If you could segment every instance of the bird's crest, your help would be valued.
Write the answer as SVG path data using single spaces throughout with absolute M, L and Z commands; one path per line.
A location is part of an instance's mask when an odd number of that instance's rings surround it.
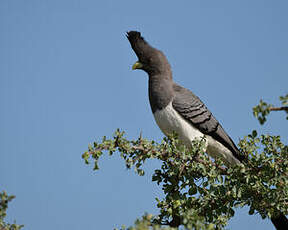
M 139 39 L 140 40 L 145 43 L 147 43 L 141 35 L 141 33 L 137 31 L 130 31 L 126 33 L 126 36 L 131 44 L 131 45 L 136 43 Z
M 132 48 L 136 54 L 140 61 L 147 58 L 152 55 L 155 55 L 156 52 L 158 52 L 158 50 L 149 45 L 141 35 L 141 33 L 137 31 L 128 31 L 126 35 L 130 43 Z

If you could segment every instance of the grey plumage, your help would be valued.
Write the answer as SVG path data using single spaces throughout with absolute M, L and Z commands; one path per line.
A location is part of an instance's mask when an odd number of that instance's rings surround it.
M 183 137 L 189 133 L 195 132 L 198 130 L 204 135 L 210 137 L 210 144 L 213 143 L 213 150 L 214 152 L 210 151 L 212 148 L 208 146 L 207 151 L 210 155 L 215 156 L 215 148 L 218 151 L 224 149 L 225 154 L 221 153 L 217 154 L 221 157 L 226 154 L 232 154 L 235 160 L 231 159 L 231 155 L 226 159 L 227 163 L 235 164 L 244 160 L 235 144 L 212 114 L 207 108 L 202 101 L 189 90 L 182 87 L 174 82 L 172 78 L 172 73 L 170 65 L 164 54 L 151 46 L 146 42 L 139 32 L 131 31 L 126 34 L 128 39 L 139 60 L 139 61 L 134 64 L 133 69 L 141 69 L 148 73 L 149 77 L 149 99 L 152 111 L 155 117 L 157 123 L 161 129 L 166 135 L 173 129 L 183 132 Z M 159 114 L 159 111 L 165 114 L 170 102 L 172 104 L 173 114 L 167 115 Z M 178 126 L 182 125 L 187 126 L 186 124 L 191 125 L 191 129 L 188 133 L 183 127 L 179 128 Z M 174 118 L 179 120 L 181 116 L 185 122 L 181 121 L 169 121 Z M 215 142 L 217 146 L 215 147 Z
M 205 135 L 208 143 L 206 152 L 212 156 L 217 156 L 222 157 L 226 163 L 232 165 L 237 164 L 245 160 L 232 140 L 212 114 L 207 108 L 201 100 L 190 91 L 174 83 L 172 79 L 172 72 L 169 64 L 166 58 L 162 52 L 150 46 L 143 38 L 139 32 L 135 31 L 131 31 L 126 34 L 128 39 L 139 60 L 133 65 L 133 69 L 141 69 L 148 73 L 149 77 L 149 99 L 151 108 L 156 121 L 163 133 L 167 135 L 171 130 L 180 132 L 180 141 L 182 137 L 183 143 L 189 146 L 189 142 L 200 134 Z M 279 216 L 270 218 L 277 229 L 287 229 L 288 221 L 284 214 L 280 212 Z
M 229 149 L 238 160 L 241 161 L 245 158 L 240 154 L 238 149 L 230 137 L 226 133 L 223 128 L 213 115 L 207 108 L 203 102 L 196 96 L 190 91 L 174 83 L 174 88 L 175 96 L 172 102 L 173 108 L 183 117 L 190 122 L 204 134 L 209 135 Z

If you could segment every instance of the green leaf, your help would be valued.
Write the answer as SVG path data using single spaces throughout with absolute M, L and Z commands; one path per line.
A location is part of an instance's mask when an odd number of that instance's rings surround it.
M 188 194 L 191 195 L 195 195 L 197 192 L 197 187 L 195 186 L 193 186 L 189 189 Z

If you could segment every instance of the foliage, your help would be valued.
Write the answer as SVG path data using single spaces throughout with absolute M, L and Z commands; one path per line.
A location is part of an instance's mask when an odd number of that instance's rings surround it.
M 4 222 L 4 218 L 6 217 L 6 211 L 8 207 L 8 202 L 9 202 L 16 197 L 14 196 L 10 196 L 4 191 L 0 193 L 0 229 L 3 230 L 18 230 L 22 228 L 24 226 L 22 225 L 18 225 L 15 223 L 11 224 L 7 223 Z
M 235 208 L 249 206 L 249 215 L 260 214 L 262 218 L 277 217 L 281 213 L 288 215 L 288 146 L 281 142 L 280 136 L 258 135 L 255 130 L 240 141 L 239 146 L 247 161 L 243 164 L 227 168 L 220 159 L 212 159 L 203 152 L 204 140 L 193 142 L 191 149 L 187 149 L 178 142 L 177 136 L 165 137 L 160 144 L 140 137 L 135 140 L 128 140 L 125 136 L 123 131 L 117 130 L 111 139 L 103 137 L 102 142 L 94 142 L 82 156 L 86 163 L 94 161 L 94 170 L 99 170 L 98 163 L 100 157 L 107 151 L 110 156 L 117 152 L 123 159 L 128 169 L 133 168 L 141 177 L 145 173 L 142 167 L 147 159 L 156 159 L 162 162 L 161 168 L 155 170 L 151 180 L 161 186 L 165 195 L 163 199 L 156 198 L 159 215 L 154 216 L 148 214 L 135 222 L 135 226 L 128 228 L 132 230 L 161 229 L 174 229 L 181 225 L 186 229 L 208 230 L 217 229 L 224 229 L 229 219 L 234 216 Z M 264 106 L 260 103 L 259 108 Z
M 137 219 L 135 222 L 135 226 L 127 228 L 129 229 L 127 230 L 149 230 L 147 229 L 156 230 L 176 230 L 177 228 L 178 227 L 162 226 L 164 225 L 155 224 L 151 224 L 151 221 L 153 216 L 150 214 L 145 214 L 141 219 Z M 210 230 L 214 229 L 214 225 L 212 224 L 205 224 L 204 222 L 204 218 L 196 215 L 192 215 L 191 218 L 194 220 L 190 222 L 192 223 L 190 224 L 194 226 L 194 229 L 200 230 L 201 229 Z M 125 230 L 126 229 L 124 225 L 121 229 L 121 230 Z M 119 229 L 114 229 L 117 230 Z
M 201 142 L 195 142 L 191 151 L 187 151 L 184 147 L 178 147 L 178 142 L 176 138 L 165 138 L 161 144 L 146 140 L 140 137 L 136 140 L 129 141 L 124 137 L 124 133 L 117 130 L 112 140 L 104 138 L 102 143 L 94 143 L 94 147 L 90 147 L 88 152 L 83 154 L 83 157 L 88 163 L 91 156 L 95 161 L 95 169 L 98 169 L 98 161 L 104 150 L 108 151 L 110 155 L 119 150 L 121 156 L 125 161 L 127 168 L 134 167 L 136 172 L 140 175 L 144 174 L 142 166 L 148 158 L 155 158 L 162 161 L 161 169 L 155 170 L 152 180 L 162 185 L 166 197 L 162 200 L 157 199 L 160 210 L 160 214 L 153 218 L 152 223 L 164 225 L 173 225 L 173 221 L 183 225 L 188 229 L 209 229 L 207 228 L 195 228 L 195 216 L 203 217 L 201 223 L 206 223 L 205 227 L 213 225 L 221 229 L 234 214 L 234 207 L 242 206 L 246 205 L 250 206 L 249 214 L 253 214 L 257 212 L 264 218 L 273 216 L 280 212 L 288 214 L 288 156 L 287 158 L 288 147 L 281 143 L 279 136 L 263 136 L 257 137 L 255 132 L 244 139 L 240 143 L 241 148 L 249 158 L 249 162 L 248 166 L 240 165 L 229 169 L 222 166 L 222 162 L 217 159 L 214 163 L 201 149 Z M 266 146 L 262 150 L 260 146 Z M 179 224 L 174 223 L 176 227 Z
M 266 118 L 268 114 L 272 111 L 277 111 L 281 110 L 285 111 L 287 115 L 286 118 L 288 121 L 288 106 L 287 108 L 288 102 L 288 94 L 284 95 L 286 96 L 280 96 L 279 98 L 282 104 L 282 107 L 275 107 L 271 104 L 269 104 L 260 99 L 260 104 L 254 107 L 253 108 L 253 113 L 260 123 L 260 124 L 264 124 L 265 123 L 267 119 Z

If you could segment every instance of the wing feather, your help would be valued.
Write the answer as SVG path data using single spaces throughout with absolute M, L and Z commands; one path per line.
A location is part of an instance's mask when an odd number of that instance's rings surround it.
M 175 93 L 172 104 L 173 108 L 185 119 L 190 122 L 193 126 L 197 128 L 203 133 L 211 136 L 222 144 L 229 149 L 238 160 L 243 160 L 243 157 L 236 146 L 233 141 L 228 135 L 223 128 L 201 100 L 195 95 L 190 91 L 174 83 L 173 89 Z

